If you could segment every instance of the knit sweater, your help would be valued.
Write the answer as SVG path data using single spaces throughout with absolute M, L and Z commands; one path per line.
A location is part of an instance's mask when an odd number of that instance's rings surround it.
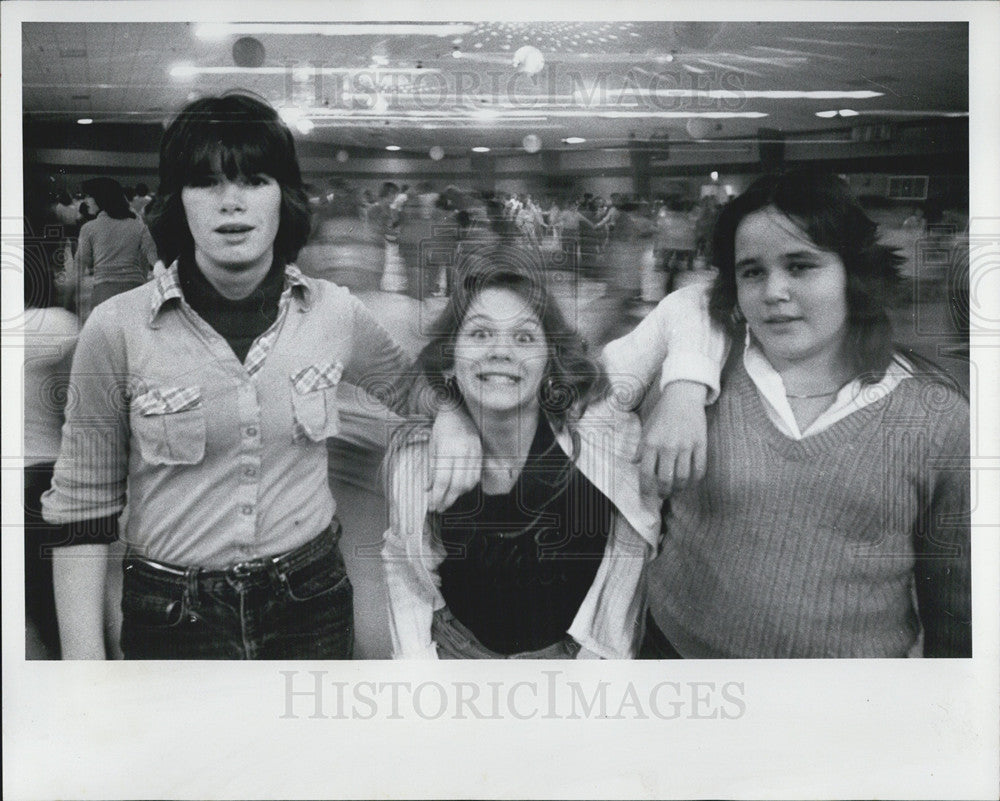
M 903 380 L 891 393 L 816 434 L 796 442 L 780 434 L 770 421 L 755 387 L 741 364 L 735 365 L 715 406 L 709 409 L 708 471 L 703 483 L 673 496 L 662 552 L 650 568 L 650 604 L 655 622 L 682 655 L 695 658 L 906 657 L 923 629 L 925 656 L 971 656 L 970 567 L 969 409 L 964 399 L 943 385 L 920 377 Z

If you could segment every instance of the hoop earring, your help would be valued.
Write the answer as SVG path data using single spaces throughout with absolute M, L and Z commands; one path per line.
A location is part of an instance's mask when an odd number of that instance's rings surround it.
M 443 385 L 446 402 L 450 404 L 460 404 L 462 400 L 462 396 L 460 392 L 457 380 L 454 374 L 449 376 L 444 376 L 444 380 Z

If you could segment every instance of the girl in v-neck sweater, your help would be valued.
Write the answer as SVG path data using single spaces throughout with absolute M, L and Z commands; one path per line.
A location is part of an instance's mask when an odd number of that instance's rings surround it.
M 897 274 L 898 256 L 877 242 L 876 229 L 836 176 L 802 172 L 762 178 L 722 212 L 715 233 L 712 258 L 720 273 L 702 308 L 691 313 L 706 326 L 705 309 L 727 334 L 731 355 L 722 373 L 721 394 L 708 412 L 706 476 L 699 484 L 672 494 L 662 550 L 649 572 L 650 619 L 643 656 L 701 658 L 971 656 L 969 414 L 967 398 L 935 370 L 894 350 L 886 308 Z

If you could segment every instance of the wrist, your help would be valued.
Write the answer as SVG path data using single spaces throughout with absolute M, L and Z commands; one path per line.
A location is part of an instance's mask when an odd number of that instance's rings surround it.
M 708 402 L 710 387 L 703 383 L 694 380 L 678 379 L 669 382 L 662 387 L 662 397 L 669 395 L 686 402 L 695 403 L 703 406 Z

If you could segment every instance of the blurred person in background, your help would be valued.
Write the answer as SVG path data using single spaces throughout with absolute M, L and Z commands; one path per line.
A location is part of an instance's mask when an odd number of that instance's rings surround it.
M 153 200 L 148 187 L 145 183 L 140 182 L 136 186 L 130 203 L 130 207 L 137 217 L 142 220 L 146 206 Z
M 592 228 L 590 221 L 579 211 L 579 201 L 568 199 L 556 218 L 561 247 L 567 267 L 576 273 L 580 267 L 580 255 L 581 227 Z
M 660 209 L 656 218 L 656 247 L 659 264 L 667 276 L 666 292 L 676 289 L 676 278 L 677 274 L 691 269 L 696 247 L 694 225 L 689 213 L 685 211 L 683 202 L 676 198 L 668 198 L 664 206 Z
M 77 271 L 80 276 L 92 274 L 94 286 L 90 310 L 112 297 L 140 286 L 148 280 L 152 267 L 157 260 L 156 246 L 144 221 L 138 218 L 131 208 L 121 185 L 113 179 L 102 177 L 85 182 L 84 191 L 93 198 L 99 210 L 97 217 L 81 227 L 76 259 Z
M 24 363 L 24 558 L 25 580 L 26 653 L 27 659 L 59 659 L 60 645 L 53 588 L 52 548 L 61 545 L 62 530 L 43 521 L 41 510 L 41 496 L 49 488 L 56 460 L 59 454 L 64 407 L 67 400 L 71 360 L 79 331 L 79 322 L 76 315 L 60 307 L 54 280 L 54 266 L 42 261 L 27 261 L 24 278 L 25 338 Z

